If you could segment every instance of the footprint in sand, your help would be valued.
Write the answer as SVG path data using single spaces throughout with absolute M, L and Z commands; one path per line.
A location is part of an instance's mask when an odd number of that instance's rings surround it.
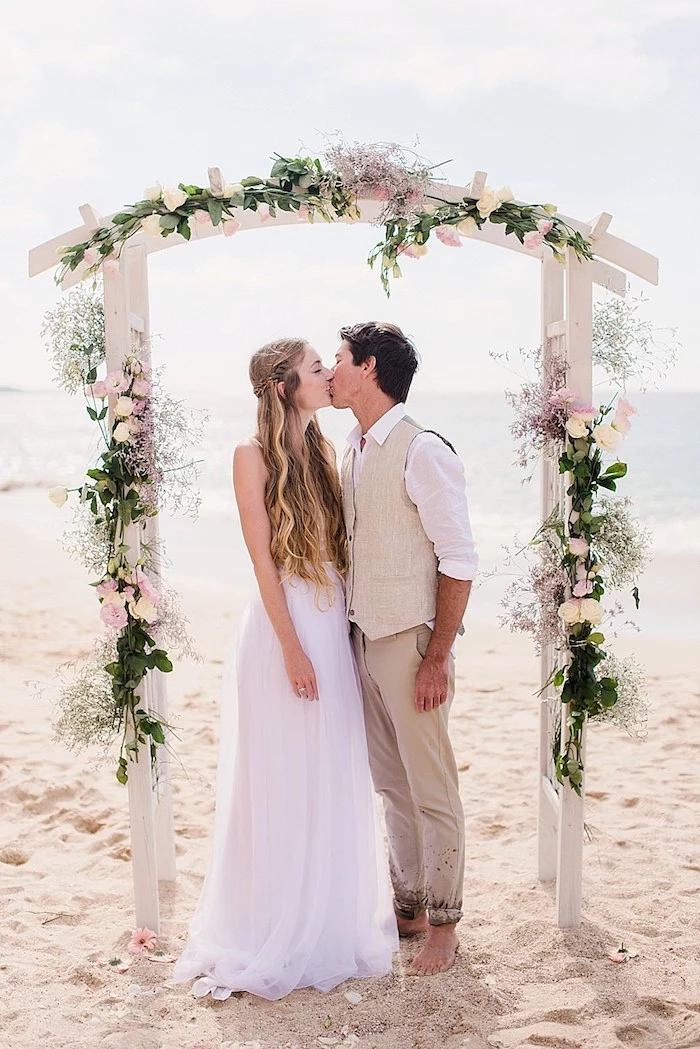
M 615 1028 L 615 1033 L 620 1042 L 624 1045 L 634 1047 L 634 1049 L 659 1049 L 664 1045 L 669 1045 L 669 1032 L 665 1025 L 640 1023 L 632 1023 Z
M 21 866 L 28 862 L 30 857 L 27 853 L 20 849 L 12 846 L 6 846 L 0 850 L 0 862 L 13 866 Z

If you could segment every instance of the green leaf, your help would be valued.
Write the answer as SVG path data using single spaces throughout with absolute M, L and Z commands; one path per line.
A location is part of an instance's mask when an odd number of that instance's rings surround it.
M 185 240 L 189 241 L 191 237 L 191 232 L 188 221 L 185 217 L 178 222 L 177 231 Z
M 598 632 L 594 632 L 589 636 L 588 641 L 596 645 L 602 644 L 605 640 L 604 635 Z
M 166 214 L 160 216 L 160 225 L 162 229 L 171 231 L 177 228 L 180 218 L 177 214 Z
M 626 463 L 617 462 L 610 465 L 604 472 L 603 477 L 610 478 L 619 478 L 624 477 L 627 473 L 628 468 Z
M 554 687 L 561 687 L 564 682 L 564 672 L 562 669 L 558 669 L 553 679 L 553 683 Z
M 86 410 L 89 417 L 92 421 L 96 421 L 98 416 L 98 412 L 91 406 L 87 405 Z
M 265 181 L 255 176 L 250 176 L 240 180 L 240 184 L 244 187 L 249 187 L 263 185 Z
M 221 200 L 211 197 L 207 202 L 208 211 L 214 226 L 218 226 L 221 221 L 222 217 L 223 206 Z
M 119 765 L 117 769 L 115 774 L 117 779 L 120 784 L 125 785 L 128 780 L 128 774 L 125 766 Z
M 157 721 L 151 722 L 151 735 L 154 741 L 159 744 L 165 744 L 165 735 L 161 723 Z
M 166 652 L 160 649 L 154 649 L 151 654 L 155 660 L 155 666 L 162 672 L 166 673 L 172 671 L 173 665 Z
M 126 212 L 122 212 L 113 216 L 112 222 L 117 225 L 121 225 L 129 221 L 132 217 L 131 213 Z
M 615 481 L 609 478 L 603 476 L 598 479 L 597 485 L 611 491 L 616 491 L 617 486 Z

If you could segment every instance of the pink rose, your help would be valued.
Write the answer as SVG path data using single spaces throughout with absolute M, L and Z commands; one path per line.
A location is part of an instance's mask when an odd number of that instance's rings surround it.
M 257 210 L 257 214 L 260 222 L 263 223 L 267 221 L 271 218 L 269 206 L 265 204 L 260 204 Z
M 109 395 L 104 381 L 99 380 L 89 386 L 88 387 L 88 391 L 94 398 L 103 399 Z
M 529 231 L 524 235 L 523 242 L 524 247 L 528 250 L 533 250 L 541 245 L 544 240 L 544 235 L 538 231 Z
M 574 587 L 572 592 L 575 597 L 584 597 L 593 591 L 593 583 L 582 579 L 577 582 Z
M 132 394 L 137 397 L 144 398 L 148 396 L 151 392 L 151 385 L 148 380 L 138 377 L 140 378 L 134 378 L 132 386 Z
M 569 539 L 569 549 L 572 554 L 577 557 L 585 558 L 589 551 L 589 544 L 585 539 L 578 537 L 573 537 Z
M 222 224 L 223 234 L 228 237 L 232 236 L 241 229 L 241 223 L 234 219 L 225 219 Z
M 307 205 L 301 204 L 298 210 L 298 221 L 308 221 L 310 211 Z
M 145 400 L 138 399 L 140 400 L 134 400 L 133 407 L 133 414 L 137 415 L 144 411 L 146 404 Z
M 462 246 L 461 240 L 454 226 L 448 225 L 443 225 L 436 228 L 434 232 L 440 241 L 447 246 L 458 247 Z
M 105 577 L 98 585 L 96 588 L 96 592 L 100 597 L 104 597 L 108 594 L 117 590 L 118 586 L 117 581 L 113 578 L 109 577 Z
M 128 619 L 127 613 L 125 607 L 111 602 L 103 603 L 100 609 L 100 616 L 105 625 L 112 629 L 119 630 L 127 625 Z
M 547 234 L 553 229 L 554 225 L 553 221 L 550 219 L 542 219 L 537 222 L 537 228 L 538 232 L 542 234 L 543 238 Z
M 86 250 L 83 259 L 84 263 L 89 266 L 95 265 L 101 258 L 100 254 L 96 247 L 91 247 Z
M 593 421 L 597 415 L 596 409 L 591 406 L 582 406 L 584 407 L 574 406 L 573 411 L 576 415 L 585 421 Z
M 211 217 L 208 210 L 198 209 L 195 213 L 195 219 L 197 224 L 204 226 L 208 226 L 212 225 Z
M 418 258 L 420 255 L 415 244 L 411 243 L 406 245 L 404 244 L 400 245 L 396 254 L 402 254 L 409 258 Z

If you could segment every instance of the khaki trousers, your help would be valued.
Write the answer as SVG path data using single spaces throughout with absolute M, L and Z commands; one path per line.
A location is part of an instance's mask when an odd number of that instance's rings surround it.
M 415 706 L 415 679 L 432 633 L 425 625 L 371 641 L 352 623 L 352 639 L 362 686 L 370 765 L 375 789 L 383 798 L 389 845 L 390 866 L 396 914 L 411 919 L 428 910 L 430 924 L 456 923 L 463 916 L 461 911 L 464 868 L 464 816 L 458 789 L 458 771 L 448 733 L 449 710 L 454 694 L 454 660 L 451 656 L 447 702 L 431 712 L 418 713 Z

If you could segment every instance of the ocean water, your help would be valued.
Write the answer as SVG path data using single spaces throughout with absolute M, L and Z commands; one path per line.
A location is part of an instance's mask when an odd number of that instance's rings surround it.
M 629 464 L 629 475 L 619 485 L 619 494 L 633 497 L 636 515 L 653 531 L 655 561 L 647 574 L 654 601 L 642 605 L 640 623 L 654 632 L 691 634 L 698 626 L 698 616 L 687 616 L 688 603 L 677 599 L 698 575 L 700 560 L 700 444 L 695 437 L 700 410 L 700 394 L 652 392 L 632 398 L 640 410 L 631 434 L 619 445 L 619 457 Z M 412 414 L 428 427 L 438 430 L 454 444 L 466 466 L 472 524 L 485 576 L 502 564 L 505 546 L 513 545 L 515 535 L 524 544 L 537 528 L 539 499 L 537 478 L 524 485 L 522 471 L 513 465 L 514 449 L 508 428 L 513 416 L 502 393 L 415 395 L 408 404 Z M 37 503 L 36 494 L 54 484 L 79 486 L 84 470 L 98 452 L 94 425 L 87 419 L 80 399 L 59 391 L 25 392 L 0 392 L 0 513 L 4 520 L 11 516 L 40 531 L 44 524 L 53 535 L 68 509 L 58 512 L 46 501 Z M 251 432 L 255 403 L 251 396 L 210 396 L 196 391 L 186 398 L 189 405 L 209 412 L 203 444 L 192 452 L 200 460 L 201 508 L 197 519 L 164 516 L 162 526 L 175 582 L 237 591 L 252 586 L 252 576 L 244 552 L 231 485 L 231 453 L 236 442 Z M 509 577 L 499 572 L 483 580 L 472 601 L 473 613 L 484 619 L 497 618 L 499 601 Z M 340 450 L 354 422 L 350 412 L 330 409 L 319 412 L 321 426 Z M 664 592 L 663 576 L 672 573 L 674 594 Z

